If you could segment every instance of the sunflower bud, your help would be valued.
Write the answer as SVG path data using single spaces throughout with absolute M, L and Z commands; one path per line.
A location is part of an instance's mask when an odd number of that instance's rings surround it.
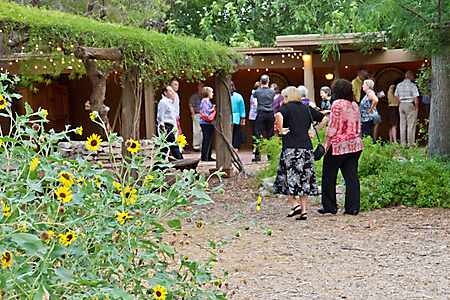
M 32 129 L 35 131 L 39 131 L 41 127 L 39 124 L 33 124 Z
M 132 143 L 130 140 L 127 140 L 125 144 L 127 148 L 128 147 L 131 147 Z
M 137 217 L 141 215 L 141 211 L 140 210 L 136 210 L 135 213 L 136 218 Z
M 149 263 L 151 265 L 153 265 L 155 261 L 153 258 L 150 258 Z
M 66 210 L 64 206 L 60 206 L 58 210 L 59 215 L 60 214 L 63 214 Z
M 14 230 L 18 230 L 19 226 L 19 225 L 17 222 L 13 224 L 13 226 Z

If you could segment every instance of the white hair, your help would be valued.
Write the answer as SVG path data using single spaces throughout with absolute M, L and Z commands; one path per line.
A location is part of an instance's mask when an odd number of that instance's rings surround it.
M 297 86 L 299 87 L 297 88 L 300 93 L 301 97 L 307 97 L 308 93 L 308 89 L 303 85 L 299 85 L 301 86 Z

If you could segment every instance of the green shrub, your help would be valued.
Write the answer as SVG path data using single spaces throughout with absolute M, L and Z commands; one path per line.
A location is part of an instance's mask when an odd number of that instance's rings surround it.
M 157 149 L 154 157 L 140 156 L 139 143 L 131 140 L 126 143 L 130 153 L 129 157 L 106 171 L 100 163 L 89 162 L 90 157 L 98 145 L 100 136 L 91 135 L 87 144 L 89 156 L 71 161 L 62 158 L 56 143 L 62 140 L 69 140 L 69 133 L 80 133 L 82 128 L 70 129 L 69 125 L 64 132 L 44 131 L 48 112 L 43 108 L 34 113 L 27 103 L 25 116 L 14 116 L 9 107 L 12 98 L 21 96 L 7 93 L 6 88 L 13 82 L 3 73 L 0 79 L 0 115 L 12 121 L 10 133 L 3 132 L 0 139 L 0 194 L 3 210 L 0 214 L 0 251 L 1 261 L 0 288 L 7 299 L 42 299 L 46 294 L 49 299 L 153 299 L 158 291 L 162 293 L 158 299 L 172 299 L 176 297 L 186 299 L 199 299 L 206 296 L 210 299 L 224 299 L 216 281 L 221 279 L 211 274 L 216 253 L 223 244 L 211 242 L 203 261 L 196 261 L 182 255 L 176 262 L 176 250 L 161 239 L 167 230 L 181 230 L 180 218 L 190 216 L 193 206 L 211 203 L 206 178 L 187 171 L 173 174 L 151 170 L 154 163 L 164 164 Z M 106 135 L 109 146 L 114 142 L 123 142 L 115 133 Z M 93 121 L 105 128 L 95 111 L 92 115 Z M 166 174 L 174 178 L 170 185 L 165 182 Z M 156 143 L 161 146 L 166 145 L 160 138 Z

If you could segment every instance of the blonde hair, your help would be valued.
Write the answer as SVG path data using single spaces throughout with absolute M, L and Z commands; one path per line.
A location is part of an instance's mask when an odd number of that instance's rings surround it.
M 366 79 L 365 81 L 364 79 L 364 84 L 366 85 L 371 89 L 375 88 L 374 87 L 374 82 L 372 80 L 368 79 Z
M 205 98 L 209 96 L 209 95 L 213 93 L 213 89 L 211 87 L 207 86 L 205 86 L 202 91 L 202 97 Z
M 293 102 L 295 101 L 300 102 L 301 100 L 301 95 L 297 88 L 294 86 L 290 86 L 282 90 L 282 93 L 281 93 L 284 98 L 284 102 L 286 103 L 289 102 Z

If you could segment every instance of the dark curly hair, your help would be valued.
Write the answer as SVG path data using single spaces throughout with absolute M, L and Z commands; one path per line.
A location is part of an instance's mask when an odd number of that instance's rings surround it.
M 351 101 L 355 101 L 352 88 L 351 82 L 345 79 L 337 79 L 332 86 L 332 93 L 336 100 L 337 99 L 343 99 Z

